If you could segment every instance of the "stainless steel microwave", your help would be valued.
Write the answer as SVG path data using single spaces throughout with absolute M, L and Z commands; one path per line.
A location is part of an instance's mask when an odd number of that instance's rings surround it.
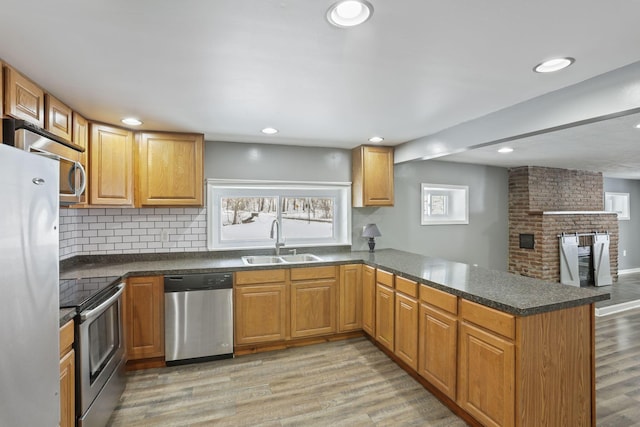
M 83 203 L 87 180 L 86 172 L 79 160 L 84 148 L 75 144 L 65 141 L 49 132 L 23 120 L 4 118 L 2 122 L 2 143 L 27 151 L 53 158 L 60 161 L 60 205 L 67 205 Z

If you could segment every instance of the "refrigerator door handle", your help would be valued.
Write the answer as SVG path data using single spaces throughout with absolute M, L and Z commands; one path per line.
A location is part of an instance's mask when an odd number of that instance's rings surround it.
M 120 297 L 124 290 L 125 284 L 121 283 L 115 287 L 119 290 L 117 292 L 105 301 L 101 303 L 98 307 L 81 313 L 80 317 L 83 322 L 88 320 L 92 320 L 100 315 Z

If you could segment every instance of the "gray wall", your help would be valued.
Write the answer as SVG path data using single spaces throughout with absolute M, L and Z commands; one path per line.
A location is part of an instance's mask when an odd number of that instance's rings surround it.
M 619 226 L 619 233 L 618 266 L 619 270 L 640 268 L 640 241 L 637 236 L 640 236 L 640 181 L 636 180 L 632 180 L 604 178 L 604 192 L 611 192 L 630 193 L 630 220 L 623 220 L 618 222 Z M 623 254 L 626 249 L 626 256 Z
M 352 208 L 352 247 L 355 251 L 368 249 L 365 239 L 360 236 L 362 225 L 371 222 L 377 223 L 383 236 L 376 239 L 378 248 L 392 248 L 474 264 L 495 269 L 506 270 L 508 249 L 508 178 L 507 169 L 436 161 L 421 161 L 395 165 L 395 206 L 380 208 Z M 342 182 L 351 181 L 351 154 L 349 150 L 309 147 L 219 142 L 207 142 L 205 150 L 205 177 L 210 178 Z M 470 225 L 444 225 L 420 226 L 420 186 L 422 182 L 444 184 L 469 185 Z
M 207 141 L 205 148 L 205 178 L 234 179 L 282 180 L 303 181 L 340 182 L 351 182 L 351 151 L 342 149 L 277 145 L 236 143 L 230 142 L 213 142 Z
M 366 239 L 360 236 L 363 225 L 370 222 L 378 224 L 382 236 L 376 239 L 376 248 L 389 247 L 426 255 L 434 256 L 500 270 L 506 270 L 508 259 L 508 176 L 507 169 L 503 168 L 436 161 L 419 161 L 395 165 L 395 207 L 357 208 L 352 209 L 353 249 L 367 249 Z M 420 225 L 420 183 L 469 185 L 469 225 Z

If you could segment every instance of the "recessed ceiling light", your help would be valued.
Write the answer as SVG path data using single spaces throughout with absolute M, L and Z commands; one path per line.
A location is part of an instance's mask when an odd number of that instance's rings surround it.
M 280 132 L 276 129 L 271 127 L 267 127 L 263 129 L 262 128 L 261 132 L 268 135 L 272 135 L 277 133 Z
M 333 4 L 328 10 L 326 15 L 328 22 L 337 27 L 344 28 L 360 25 L 369 19 L 373 12 L 373 7 L 367 0 L 342 0 Z
M 569 57 L 564 57 L 562 58 L 556 58 L 545 61 L 537 65 L 533 69 L 534 71 L 540 73 L 546 73 L 558 71 L 567 67 L 574 63 L 576 59 Z
M 635 128 L 640 129 L 640 123 L 639 123 L 635 125 Z
M 122 123 L 127 125 L 134 126 L 138 126 L 142 124 L 143 122 L 136 118 L 130 117 L 129 117 L 121 120 Z
M 384 138 L 377 136 L 373 136 L 375 137 L 368 138 L 369 142 L 375 143 L 379 143 L 385 140 L 384 139 Z
M 499 153 L 504 153 L 502 154 L 509 153 L 510 153 L 514 151 L 514 149 L 510 147 L 503 147 L 498 150 Z

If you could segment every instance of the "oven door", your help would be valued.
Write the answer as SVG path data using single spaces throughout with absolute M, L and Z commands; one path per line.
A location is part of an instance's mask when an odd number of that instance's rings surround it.
M 94 308 L 91 308 L 80 313 L 79 336 L 79 349 L 80 353 L 78 371 L 80 379 L 80 386 L 79 401 L 80 415 L 84 414 L 94 401 L 114 372 L 121 364 L 125 356 L 125 350 L 122 321 L 123 306 L 122 301 L 122 294 L 126 284 L 122 283 L 115 287 L 113 292 Z

